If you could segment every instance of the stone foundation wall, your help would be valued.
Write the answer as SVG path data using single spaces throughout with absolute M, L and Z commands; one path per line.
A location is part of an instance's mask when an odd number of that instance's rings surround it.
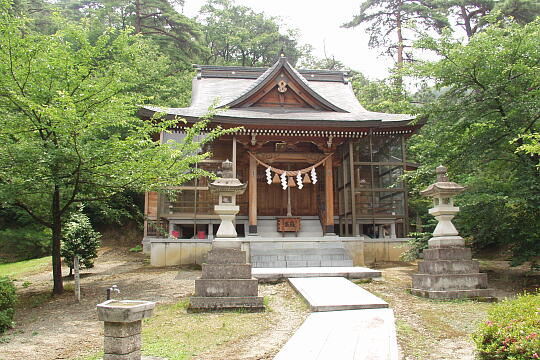
M 148 252 L 151 257 L 151 266 L 163 266 L 202 264 L 205 260 L 206 254 L 211 248 L 211 240 L 187 239 L 173 239 L 157 238 L 149 241 Z M 335 241 L 341 241 L 348 254 L 353 262 L 354 266 L 368 266 L 376 262 L 389 261 L 400 261 L 400 256 L 406 249 L 406 243 L 407 239 L 372 239 L 335 237 Z M 284 243 L 292 243 L 285 246 L 296 246 L 300 243 L 307 245 L 312 241 L 304 241 L 293 238 L 285 240 Z M 242 250 L 247 252 L 246 253 L 249 260 L 250 241 L 249 240 L 242 243 Z

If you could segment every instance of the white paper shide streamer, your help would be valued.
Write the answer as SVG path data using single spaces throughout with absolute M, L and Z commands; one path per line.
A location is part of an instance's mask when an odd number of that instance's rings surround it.
M 284 172 L 280 175 L 281 183 L 283 190 L 287 189 L 288 185 L 287 184 L 287 177 L 285 172 Z
M 271 171 L 269 167 L 267 167 L 265 172 L 266 174 L 267 184 L 271 184 L 272 182 Z
M 300 172 L 299 170 L 296 176 L 296 180 L 298 187 L 298 189 L 302 189 L 304 185 L 303 184 L 302 180 L 302 176 Z
M 318 180 L 317 179 L 317 175 L 315 169 L 315 167 L 312 167 L 310 174 L 311 175 L 312 183 L 315 184 L 316 184 Z

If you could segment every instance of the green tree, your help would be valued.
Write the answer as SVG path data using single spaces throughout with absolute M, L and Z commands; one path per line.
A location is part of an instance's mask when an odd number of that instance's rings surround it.
M 406 53 L 406 49 L 412 46 L 411 42 L 414 38 L 417 31 L 422 30 L 434 30 L 439 31 L 448 25 L 448 21 L 445 15 L 436 4 L 429 1 L 413 0 L 367 0 L 361 4 L 359 14 L 355 15 L 351 21 L 341 26 L 349 28 L 366 25 L 366 30 L 369 35 L 369 46 L 373 48 L 381 48 L 384 54 L 391 55 L 395 59 L 396 69 L 401 69 L 405 61 L 412 58 L 411 52 Z M 392 38 L 392 34 L 396 35 Z
M 97 256 L 97 251 L 100 245 L 101 234 L 94 230 L 89 218 L 83 211 L 83 207 L 81 206 L 74 212 L 73 212 L 64 226 L 64 234 L 61 249 L 61 253 L 65 263 L 69 265 L 71 277 L 74 265 L 73 262 L 74 257 L 78 257 L 81 270 L 94 267 L 94 260 Z
M 456 21 L 456 25 L 465 30 L 467 37 L 470 38 L 484 26 L 488 24 L 485 17 L 491 13 L 496 12 L 503 17 L 511 17 L 519 23 L 524 24 L 533 21 L 536 17 L 540 15 L 540 3 L 536 0 L 505 0 L 501 1 L 493 0 L 444 0 L 439 3 L 440 8 L 447 9 L 449 15 Z
M 428 77 L 435 81 L 441 93 L 437 100 L 422 108 L 421 118 L 428 120 L 419 135 L 413 137 L 409 148 L 414 157 L 422 166 L 410 176 L 412 181 L 419 189 L 434 180 L 433 169 L 440 164 L 448 165 L 452 178 L 469 188 L 459 199 L 463 209 L 457 220 L 464 235 L 472 237 L 478 247 L 493 244 L 511 246 L 514 263 L 535 260 L 540 252 L 540 222 L 530 220 L 540 217 L 540 189 L 539 154 L 533 144 L 540 129 L 540 44 L 537 40 L 540 36 L 540 19 L 523 26 L 513 21 L 504 21 L 492 24 L 471 38 L 468 44 L 453 40 L 448 33 L 441 40 L 425 39 L 419 44 L 422 48 L 436 51 L 442 59 L 435 62 L 424 62 L 416 67 L 418 75 Z
M 289 61 L 294 64 L 305 50 L 299 47 L 297 39 L 298 35 L 296 31 L 288 30 L 282 34 L 278 18 L 268 17 L 262 13 L 257 13 L 248 7 L 236 5 L 230 0 L 210 0 L 200 9 L 200 21 L 202 22 L 205 41 L 209 49 L 209 53 L 202 59 L 205 64 L 214 64 L 252 66 L 270 66 L 275 62 L 282 48 L 285 52 Z
M 222 132 L 219 128 L 208 133 L 200 143 L 193 138 L 207 125 L 207 121 L 198 122 L 189 128 L 187 137 L 180 147 L 160 144 L 155 135 L 178 123 L 176 119 L 156 121 L 143 121 L 135 116 L 137 105 L 149 100 L 139 91 L 144 87 L 152 88 L 162 76 L 161 71 L 168 66 L 167 59 L 156 54 L 155 48 L 127 32 L 110 29 L 97 37 L 83 21 L 79 26 L 62 21 L 57 32 L 51 36 L 33 33 L 26 25 L 25 20 L 10 15 L 8 3 L 1 1 L 0 9 L 0 200 L 4 205 L 24 209 L 36 222 L 52 230 L 52 248 L 54 293 L 63 292 L 60 250 L 63 223 L 75 204 L 106 199 L 128 188 L 139 190 L 162 188 L 167 185 L 180 184 L 204 173 L 191 167 L 209 154 L 198 152 L 202 144 L 212 140 Z

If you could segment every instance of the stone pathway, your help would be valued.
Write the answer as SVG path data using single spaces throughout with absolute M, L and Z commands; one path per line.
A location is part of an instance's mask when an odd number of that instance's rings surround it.
M 315 277 L 311 278 L 291 278 L 289 281 L 293 288 L 303 296 L 310 306 L 312 312 L 347 310 L 388 308 L 388 303 L 348 280 L 342 277 Z
M 310 278 L 293 278 L 288 280 L 291 284 L 309 303 L 313 313 L 306 320 L 276 356 L 274 360 L 300 359 L 305 360 L 398 360 L 398 353 L 394 315 L 386 302 L 342 277 L 314 277 Z
M 321 277 L 342 277 L 350 279 L 382 279 L 382 272 L 363 267 L 294 267 L 292 268 L 252 268 L 252 276 L 256 278 L 261 282 L 267 282 L 278 281 L 283 279 L 294 278 Z

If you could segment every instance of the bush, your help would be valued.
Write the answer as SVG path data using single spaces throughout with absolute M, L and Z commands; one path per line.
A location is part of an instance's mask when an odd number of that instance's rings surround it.
M 76 255 L 79 259 L 80 269 L 92 268 L 94 260 L 97 256 L 97 250 L 100 245 L 100 239 L 101 235 L 93 229 L 89 219 L 83 212 L 82 206 L 77 212 L 73 213 L 64 228 L 64 236 L 62 244 L 61 253 L 65 263 L 69 265 L 71 275 L 73 268 L 73 259 Z
M 50 230 L 37 225 L 27 225 L 23 227 L 13 228 L 8 228 L 0 231 L 0 252 L 10 261 L 19 261 L 32 259 L 50 255 L 50 245 L 51 237 Z
M 14 314 L 14 308 L 16 301 L 16 296 L 15 287 L 11 279 L 7 277 L 0 277 L 0 333 L 2 333 L 7 329 L 12 327 L 12 321 Z
M 489 311 L 488 320 L 479 326 L 473 337 L 476 344 L 477 355 L 480 360 L 489 360 L 506 359 L 510 360 L 527 359 L 536 359 L 540 358 L 540 291 L 535 294 L 530 294 L 526 293 L 513 300 L 506 300 L 496 305 Z
M 418 232 L 414 233 L 409 233 L 410 238 L 407 242 L 408 249 L 401 254 L 400 259 L 404 261 L 412 261 L 419 258 L 422 253 L 424 249 L 428 248 L 428 242 L 431 237 L 431 233 L 423 232 Z

